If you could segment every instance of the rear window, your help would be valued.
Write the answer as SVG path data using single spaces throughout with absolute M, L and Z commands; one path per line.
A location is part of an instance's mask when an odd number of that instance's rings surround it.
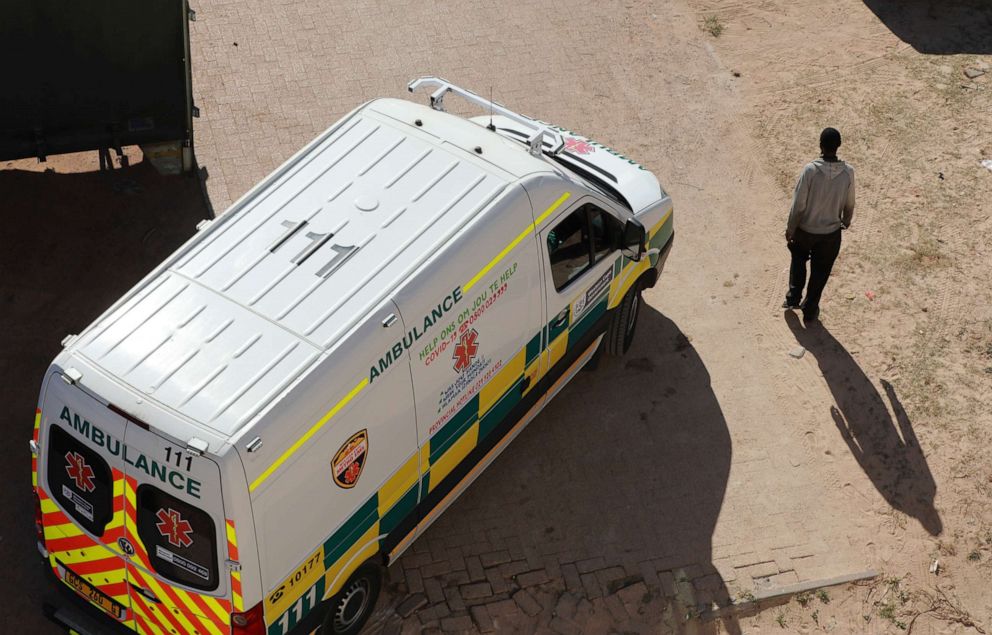
M 113 482 L 111 469 L 105 460 L 95 451 L 85 445 L 59 426 L 51 425 L 50 434 L 47 476 L 52 495 L 71 518 L 80 526 L 97 537 L 101 537 L 113 514 Z
M 138 533 L 147 550 L 154 570 L 160 575 L 172 581 L 201 590 L 214 590 L 218 583 L 216 534 L 215 525 L 209 514 L 151 485 L 143 484 L 138 487 L 136 495 Z

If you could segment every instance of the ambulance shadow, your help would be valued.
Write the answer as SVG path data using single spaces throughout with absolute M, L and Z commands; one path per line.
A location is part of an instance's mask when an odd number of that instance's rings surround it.
M 35 406 L 46 368 L 60 349 L 60 342 L 67 334 L 78 333 L 195 232 L 195 224 L 208 216 L 196 178 L 159 176 L 146 161 L 124 168 L 106 172 L 55 173 L 10 169 L 0 170 L 0 316 L 0 427 L 11 442 L 0 444 L 0 482 L 12 485 L 0 488 L 0 509 L 8 510 L 0 519 L 6 574 L 0 584 L 0 591 L 8 600 L 0 611 L 0 632 L 60 632 L 41 614 L 41 599 L 55 588 L 45 580 L 35 544 L 30 480 L 31 468 L 26 446 L 31 436 Z
M 985 0 L 864 0 L 866 5 L 895 35 L 922 54 L 992 54 L 992 4 Z
M 633 621 L 664 632 L 718 633 L 717 622 L 689 619 L 712 601 L 723 608 L 731 602 L 726 586 L 712 563 L 712 535 L 722 506 L 731 464 L 731 437 L 702 360 L 677 325 L 644 303 L 631 352 L 621 358 L 603 358 L 595 371 L 579 373 L 466 493 L 463 510 L 443 519 L 425 537 L 457 532 L 456 525 L 474 523 L 510 546 L 527 555 L 527 568 L 543 568 L 571 592 L 595 602 L 620 588 L 643 581 L 648 590 L 638 607 L 627 607 Z M 734 617 L 726 617 L 723 624 L 726 632 L 740 633 Z
M 891 507 L 916 519 L 931 535 L 938 536 L 942 531 L 942 521 L 934 505 L 936 484 L 907 414 L 890 383 L 881 380 L 892 414 L 879 392 L 854 359 L 822 324 L 815 323 L 804 328 L 798 316 L 788 311 L 786 319 L 798 342 L 814 356 L 837 404 L 831 407 L 830 413 L 843 439 L 862 468 Z

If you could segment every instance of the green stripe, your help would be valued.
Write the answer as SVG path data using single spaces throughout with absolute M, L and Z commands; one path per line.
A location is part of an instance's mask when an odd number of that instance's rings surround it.
M 509 413 L 513 408 L 521 399 L 521 391 L 520 387 L 522 378 L 514 382 L 503 396 L 483 417 L 480 423 L 478 440 L 481 442 Z
M 542 349 L 542 334 L 539 332 L 530 340 L 526 346 L 526 354 L 525 352 L 526 359 L 525 366 L 528 366 L 539 356 Z
M 549 346 L 551 342 L 554 342 L 557 337 L 568 329 L 571 317 L 571 309 L 569 305 L 567 308 L 568 314 L 568 318 L 562 324 L 556 327 L 553 325 L 555 317 L 547 324 L 548 335 L 547 342 Z
M 608 300 L 605 296 L 592 307 L 588 309 L 578 322 L 569 330 L 569 343 L 577 342 L 588 329 L 595 324 L 598 319 L 604 314 L 607 309 Z
M 354 545 L 358 538 L 371 528 L 378 519 L 378 494 L 377 492 L 347 520 L 324 544 L 324 562 L 325 570 L 331 566 Z
M 479 409 L 479 392 L 447 423 L 429 440 L 430 448 L 430 463 L 433 464 L 450 446 L 454 444 L 478 417 Z
M 417 502 L 418 496 L 418 489 L 415 485 L 406 492 L 380 520 L 380 534 L 389 534 L 406 516 L 412 512 Z

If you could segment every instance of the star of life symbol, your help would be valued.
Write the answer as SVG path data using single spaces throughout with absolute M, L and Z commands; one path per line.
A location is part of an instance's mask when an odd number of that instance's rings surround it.
M 155 524 L 161 535 L 166 538 L 171 545 L 175 547 L 189 547 L 194 542 L 190 535 L 193 531 L 190 523 L 186 520 L 181 518 L 180 513 L 173 509 L 169 508 L 168 510 L 162 509 L 158 510 L 156 517 L 161 521 Z
M 478 351 L 478 345 L 477 340 L 478 334 L 476 330 L 472 329 L 461 336 L 455 347 L 453 358 L 455 361 L 453 368 L 459 373 L 470 366 Z
M 595 151 L 595 147 L 588 142 L 584 140 L 572 137 L 567 137 L 565 140 L 565 150 L 566 150 L 572 153 L 586 155 Z
M 67 461 L 66 470 L 70 478 L 74 480 L 77 488 L 84 492 L 91 492 L 95 490 L 95 485 L 94 480 L 95 475 L 93 469 L 85 463 L 84 457 L 79 453 L 70 451 L 66 453 L 65 457 Z

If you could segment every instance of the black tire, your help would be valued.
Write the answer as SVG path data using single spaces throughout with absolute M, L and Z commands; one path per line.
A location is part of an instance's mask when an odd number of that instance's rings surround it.
M 360 631 L 374 611 L 382 582 L 382 571 L 380 567 L 367 562 L 357 569 L 330 602 L 328 611 L 325 617 L 321 631 L 324 635 L 355 635 Z
M 641 294 L 643 285 L 639 279 L 628 291 L 618 307 L 614 311 L 605 338 L 605 344 L 606 352 L 612 356 L 620 356 L 625 354 L 629 349 L 633 339 L 642 301 Z

